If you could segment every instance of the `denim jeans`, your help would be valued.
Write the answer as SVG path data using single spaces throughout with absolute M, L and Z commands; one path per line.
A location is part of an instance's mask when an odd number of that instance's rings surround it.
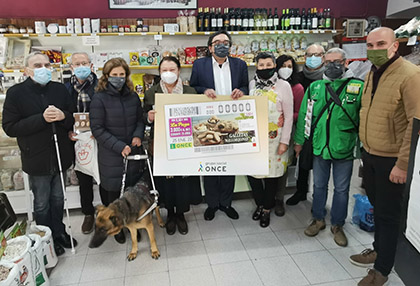
M 40 225 L 44 225 L 50 227 L 54 238 L 59 236 L 65 232 L 65 224 L 62 222 L 63 218 L 64 198 L 59 173 L 54 175 L 38 176 L 29 176 L 33 194 L 34 194 L 34 212 L 36 223 Z
M 340 226 L 344 225 L 347 214 L 349 194 L 349 189 L 353 166 L 353 160 L 325 160 L 320 156 L 314 156 L 313 167 L 314 186 L 313 203 L 313 217 L 318 220 L 324 219 L 326 214 L 325 206 L 326 204 L 328 193 L 328 184 L 330 176 L 331 164 L 333 168 L 334 192 L 332 206 L 330 214 L 331 214 L 331 224 Z

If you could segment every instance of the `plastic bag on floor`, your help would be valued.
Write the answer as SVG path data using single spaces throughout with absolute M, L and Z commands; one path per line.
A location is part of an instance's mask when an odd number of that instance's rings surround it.
M 9 269 L 9 274 L 8 272 L 7 277 L 1 277 L 0 279 L 6 278 L 5 279 L 0 281 L 0 286 L 19 286 L 23 285 L 20 282 L 20 277 L 18 268 L 16 264 L 8 262 L 0 261 L 0 267 L 4 267 L 8 269 Z
M 58 260 L 57 256 L 55 252 L 53 239 L 52 237 L 52 233 L 49 227 L 40 225 L 32 225 L 29 230 L 29 233 L 33 234 L 37 234 L 40 235 L 43 249 L 43 264 L 44 262 L 46 269 L 51 268 L 55 266 L 57 264 Z
M 47 274 L 46 271 L 44 263 L 44 256 L 43 251 L 44 253 L 43 244 L 40 235 L 36 234 L 29 234 L 30 239 L 35 242 L 32 247 L 33 254 L 32 257 L 32 268 L 34 275 L 35 282 L 37 286 L 49 286 L 50 282 Z
M 353 223 L 358 225 L 361 229 L 369 232 L 373 232 L 375 229 L 374 220 L 373 207 L 369 201 L 367 195 L 356 194 L 352 196 L 355 198 L 355 203 L 352 218 Z

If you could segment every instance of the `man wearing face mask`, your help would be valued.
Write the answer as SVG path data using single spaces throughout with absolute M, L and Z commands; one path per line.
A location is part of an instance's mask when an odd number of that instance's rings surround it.
M 73 74 L 69 81 L 65 84 L 70 94 L 73 101 L 73 105 L 76 107 L 75 112 L 82 113 L 88 113 L 90 105 L 98 80 L 96 75 L 92 71 L 92 64 L 88 54 L 83 52 L 72 53 L 71 60 L 71 68 Z M 79 189 L 82 211 L 85 216 L 81 227 L 82 233 L 87 234 L 93 231 L 95 209 L 93 206 L 93 177 L 87 174 L 85 174 L 79 171 L 75 171 L 79 182 Z M 72 141 L 78 141 L 73 137 L 77 134 L 72 131 L 69 132 L 69 136 Z
M 325 55 L 325 63 L 324 80 L 314 81 L 306 91 L 299 113 L 295 136 L 295 150 L 298 156 L 305 141 L 312 133 L 313 151 L 313 166 L 314 188 L 312 208 L 313 212 L 313 220 L 304 232 L 308 236 L 315 236 L 326 227 L 325 218 L 326 212 L 325 207 L 328 194 L 328 184 L 332 167 L 334 186 L 333 202 L 331 209 L 331 230 L 336 244 L 340 246 L 347 246 L 347 240 L 343 228 L 347 214 L 350 182 L 353 168 L 354 151 L 358 149 L 358 129 L 360 104 L 363 87 L 363 82 L 357 79 L 349 78 L 350 73 L 346 72 L 347 63 L 344 50 L 337 48 L 331 48 Z
M 406 181 L 412 130 L 413 117 L 420 118 L 420 102 L 419 98 L 420 82 L 420 69 L 398 55 L 398 45 L 393 30 L 385 27 L 381 27 L 371 31 L 367 38 L 367 55 L 372 64 L 371 70 L 366 77 L 362 100 L 362 107 L 360 113 L 360 138 L 363 144 L 364 151 L 362 157 L 364 163 L 363 176 L 368 197 L 374 208 L 375 230 L 373 249 L 366 249 L 360 254 L 351 256 L 350 261 L 357 266 L 368 267 L 374 267 L 368 271 L 368 275 L 359 282 L 359 286 L 373 285 L 377 286 L 385 285 L 394 262 L 399 232 L 404 190 Z
M 325 69 L 324 62 L 324 57 L 325 51 L 323 47 L 317 44 L 312 44 L 306 49 L 305 54 L 305 64 L 302 71 L 297 74 L 297 78 L 298 82 L 302 85 L 305 92 L 312 82 L 323 79 Z M 297 189 L 294 195 L 287 200 L 286 203 L 288 205 L 296 205 L 301 201 L 305 201 L 307 198 L 309 175 L 309 170 L 299 167 L 298 173 L 297 184 Z
M 51 227 L 56 254 L 61 256 L 64 252 L 63 248 L 71 248 L 70 236 L 65 232 L 65 226 L 62 221 L 63 217 L 64 199 L 60 178 L 56 151 L 53 139 L 53 131 L 52 124 L 55 124 L 63 172 L 70 167 L 74 155 L 73 146 L 67 135 L 72 128 L 74 120 L 71 112 L 73 108 L 70 96 L 64 85 L 60 83 L 51 81 L 51 65 L 47 56 L 39 52 L 35 52 L 28 55 L 25 64 L 25 74 L 29 77 L 23 82 L 15 85 L 8 90 L 4 104 L 2 124 L 4 130 L 8 136 L 17 138 L 18 144 L 21 152 L 22 168 L 24 172 L 28 173 L 34 198 L 34 213 L 37 224 Z M 78 242 L 74 241 L 75 247 Z
M 246 63 L 240 59 L 229 57 L 229 52 L 232 41 L 231 37 L 227 31 L 219 31 L 212 34 L 209 38 L 208 45 L 211 56 L 199 59 L 194 62 L 190 81 L 190 85 L 200 94 L 204 94 L 210 98 L 215 99 L 217 95 L 230 95 L 233 99 L 237 99 L 248 93 L 248 72 Z M 219 209 L 226 213 L 231 219 L 238 219 L 239 215 L 231 206 L 235 180 L 235 176 L 204 176 L 204 180 L 205 196 L 208 207 L 204 214 L 205 220 L 212 220 L 215 216 L 215 212 Z

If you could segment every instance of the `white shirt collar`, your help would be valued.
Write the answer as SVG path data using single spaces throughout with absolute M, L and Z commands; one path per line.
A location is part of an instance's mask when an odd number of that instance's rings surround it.
M 212 62 L 213 66 L 215 65 L 219 66 L 220 64 L 216 61 L 214 57 L 212 55 Z M 227 64 L 229 64 L 229 58 L 227 57 L 225 61 L 222 65 L 222 67 Z

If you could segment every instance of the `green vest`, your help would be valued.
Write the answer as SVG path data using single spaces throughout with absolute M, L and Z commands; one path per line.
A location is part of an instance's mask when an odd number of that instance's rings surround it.
M 358 138 L 359 113 L 361 105 L 361 99 L 363 88 L 363 81 L 356 79 L 351 79 L 343 89 L 339 96 L 343 108 L 333 102 L 332 102 L 327 110 L 322 114 L 320 119 L 315 128 L 313 138 L 313 151 L 314 155 L 319 156 L 326 160 L 335 159 L 354 159 L 353 154 Z M 294 139 L 296 144 L 303 145 L 305 138 L 309 138 L 309 133 L 310 127 L 320 115 L 323 108 L 331 98 L 329 93 L 327 93 L 326 84 L 329 83 L 335 92 L 348 79 L 338 79 L 332 82 L 328 80 L 320 80 L 313 82 L 307 90 L 301 104 Z M 311 112 L 309 105 L 312 100 L 312 117 L 310 117 Z M 357 125 L 356 127 L 349 117 L 350 116 Z M 343 110 L 344 107 L 348 114 L 347 116 Z

